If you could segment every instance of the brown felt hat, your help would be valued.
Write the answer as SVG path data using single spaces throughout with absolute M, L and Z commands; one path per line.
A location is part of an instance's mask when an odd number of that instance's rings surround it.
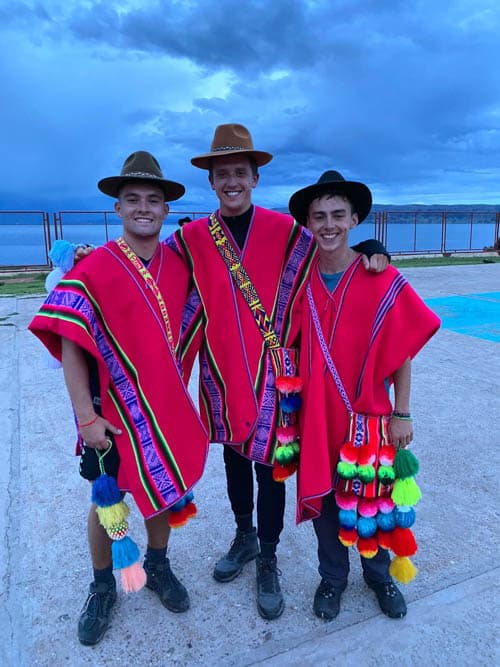
M 348 181 L 338 172 L 334 170 L 330 170 L 323 173 L 315 184 L 306 187 L 294 193 L 289 200 L 289 210 L 294 219 L 302 225 L 306 225 L 307 216 L 310 203 L 315 199 L 330 191 L 338 192 L 348 198 L 352 205 L 354 210 L 358 215 L 359 224 L 367 217 L 371 209 L 372 203 L 372 197 L 371 192 L 365 184 L 355 181 Z
M 98 182 L 98 188 L 105 194 L 117 198 L 119 195 L 119 190 L 125 182 L 146 182 L 150 181 L 162 189 L 164 193 L 165 201 L 173 201 L 178 199 L 184 195 L 185 191 L 185 187 L 181 184 L 164 178 L 162 171 L 158 162 L 154 156 L 148 152 L 144 151 L 136 151 L 129 156 L 125 161 L 122 168 L 120 176 L 109 177 L 102 179 Z
M 223 124 L 216 127 L 213 140 L 211 145 L 210 152 L 192 158 L 191 163 L 195 166 L 202 169 L 210 169 L 210 159 L 218 157 L 239 154 L 251 156 L 259 167 L 264 165 L 271 161 L 273 156 L 269 153 L 262 151 L 255 150 L 250 132 L 243 125 L 230 123 L 231 124 Z

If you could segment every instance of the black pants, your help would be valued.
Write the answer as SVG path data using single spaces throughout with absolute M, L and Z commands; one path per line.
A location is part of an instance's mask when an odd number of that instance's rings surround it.
M 349 553 L 348 548 L 342 545 L 338 538 L 339 523 L 338 516 L 338 511 L 333 492 L 323 498 L 321 517 L 312 520 L 318 541 L 318 553 L 319 565 L 318 569 L 320 576 L 336 586 L 343 587 L 347 582 L 349 570 Z M 385 583 L 392 580 L 389 571 L 390 557 L 388 551 L 379 548 L 377 555 L 373 558 L 360 557 L 364 576 L 372 581 Z
M 274 481 L 272 474 L 272 467 L 254 462 L 257 481 L 257 534 L 260 541 L 267 543 L 278 543 L 283 526 L 285 503 L 285 483 Z M 254 507 L 254 490 L 252 462 L 241 455 L 230 446 L 224 446 L 224 457 L 228 495 L 234 516 L 242 516 L 252 514 Z

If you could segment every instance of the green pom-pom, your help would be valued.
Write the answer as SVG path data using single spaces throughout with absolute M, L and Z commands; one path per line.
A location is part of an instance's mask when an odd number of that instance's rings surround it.
M 347 479 L 353 479 L 357 474 L 357 468 L 356 464 L 353 464 L 342 461 L 339 461 L 337 465 L 337 471 L 340 477 Z
M 373 481 L 375 477 L 375 469 L 373 465 L 357 465 L 357 477 L 365 484 L 369 483 Z
M 294 460 L 295 456 L 294 448 L 290 445 L 284 445 L 277 448 L 275 458 L 277 462 L 281 465 L 285 465 L 292 462 Z
M 379 481 L 383 484 L 386 485 L 392 484 L 395 478 L 395 472 L 393 466 L 387 466 L 381 465 L 378 469 L 377 473 Z
M 395 504 L 401 506 L 413 506 L 421 499 L 421 491 L 417 484 L 413 478 L 408 478 L 406 479 L 396 479 L 391 496 L 392 499 Z
M 399 448 L 396 454 L 394 464 L 395 473 L 397 478 L 404 479 L 415 476 L 419 470 L 419 464 L 417 459 L 410 450 Z
M 297 458 L 300 452 L 300 445 L 298 441 L 292 441 L 289 446 L 293 448 L 294 453 Z

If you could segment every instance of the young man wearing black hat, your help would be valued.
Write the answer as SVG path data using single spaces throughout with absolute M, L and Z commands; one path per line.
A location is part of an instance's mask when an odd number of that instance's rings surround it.
M 135 565 L 115 558 L 115 546 L 123 543 L 127 529 L 126 514 L 117 515 L 105 529 L 99 520 L 94 503 L 89 513 L 88 532 L 94 575 L 78 624 L 79 641 L 92 646 L 101 640 L 108 627 L 116 595 L 113 567 L 121 569 L 125 589 L 136 590 L 144 583 L 158 595 L 163 605 L 176 613 L 189 609 L 189 595 L 172 571 L 166 553 L 170 530 L 168 510 L 181 503 L 202 474 L 207 450 L 206 433 L 179 373 L 176 348 L 189 279 L 179 259 L 159 242 L 160 229 L 169 210 L 166 202 L 176 200 L 184 194 L 184 186 L 164 178 L 157 160 L 147 152 L 139 151 L 127 157 L 120 175 L 103 179 L 97 185 L 102 192 L 117 199 L 114 209 L 123 222 L 122 237 L 95 250 L 69 272 L 51 293 L 30 325 L 30 330 L 39 337 L 53 355 L 62 360 L 65 378 L 77 421 L 79 445 L 82 451 L 80 473 L 93 483 L 103 472 L 115 479 L 123 492 L 130 491 L 145 520 L 148 542 L 144 570 L 135 568 L 137 579 L 124 578 L 125 565 Z M 120 493 L 118 500 L 98 503 L 100 511 L 119 502 Z M 158 383 L 158 367 L 162 368 L 162 382 Z
M 277 428 L 296 428 L 296 416 L 287 412 L 276 389 L 277 375 L 295 375 L 297 355 L 291 346 L 298 335 L 300 297 L 315 251 L 314 239 L 289 216 L 253 205 L 252 192 L 259 182 L 258 168 L 273 159 L 271 154 L 255 149 L 249 131 L 240 124 L 224 124 L 216 128 L 210 151 L 191 160 L 194 166 L 208 171 L 209 182 L 219 201 L 219 209 L 209 217 L 189 223 L 167 241 L 183 258 L 192 271 L 195 285 L 185 310 L 181 351 L 185 368 L 189 370 L 198 349 L 200 353 L 200 411 L 211 441 L 223 443 L 228 495 L 236 523 L 236 534 L 228 553 L 216 563 L 213 575 L 218 582 L 229 582 L 240 574 L 246 562 L 257 558 L 257 607 L 262 618 L 273 619 L 281 615 L 284 605 L 278 577 L 276 549 L 283 526 L 286 487 L 273 476 Z M 252 461 L 255 465 L 257 481 L 257 532 L 253 525 L 254 495 Z
M 381 611 L 391 618 L 402 618 L 406 613 L 406 604 L 390 573 L 406 582 L 413 565 L 406 559 L 408 547 L 413 552 L 410 520 L 414 514 L 412 508 L 395 506 L 391 470 L 397 448 L 406 448 L 413 438 L 410 404 L 411 360 L 439 327 L 439 321 L 393 266 L 374 276 L 368 276 L 359 254 L 349 246 L 349 231 L 366 218 L 372 206 L 371 191 L 362 182 L 346 181 L 337 171 L 327 171 L 316 183 L 298 191 L 290 198 L 289 209 L 295 219 L 311 231 L 318 245 L 318 256 L 309 273 L 302 313 L 300 362 L 305 398 L 301 416 L 301 446 L 297 491 L 297 521 L 312 519 L 318 542 L 320 583 L 315 593 L 313 608 L 318 617 L 331 621 L 339 614 L 341 596 L 346 587 L 349 569 L 348 545 L 358 545 L 365 582 L 375 592 Z M 389 547 L 399 558 L 390 569 Z M 388 386 L 394 382 L 394 407 L 390 400 Z

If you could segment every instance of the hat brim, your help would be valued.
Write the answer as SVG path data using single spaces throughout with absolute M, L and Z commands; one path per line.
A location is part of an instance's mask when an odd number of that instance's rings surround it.
M 371 192 L 365 184 L 353 181 L 329 181 L 331 182 L 319 183 L 308 186 L 294 193 L 289 200 L 289 210 L 294 219 L 302 225 L 306 226 L 308 211 L 311 201 L 316 198 L 329 191 L 334 191 L 345 195 L 353 205 L 354 212 L 358 214 L 358 223 L 361 223 L 369 215 L 372 205 L 372 197 Z
M 191 159 L 191 164 L 196 167 L 207 170 L 210 170 L 210 164 L 212 159 L 225 156 L 234 155 L 241 155 L 253 157 L 258 167 L 263 166 L 271 161 L 273 158 L 272 154 L 262 151 L 258 151 L 251 149 L 230 149 L 226 150 L 215 151 L 198 156 Z
M 101 179 L 98 183 L 98 187 L 101 192 L 114 198 L 118 198 L 120 189 L 125 182 L 146 182 L 161 188 L 164 194 L 165 201 L 174 201 L 182 197 L 185 193 L 185 188 L 182 184 L 169 180 L 157 178 L 153 176 L 150 177 L 146 176 L 137 177 L 133 176 L 117 176 Z

